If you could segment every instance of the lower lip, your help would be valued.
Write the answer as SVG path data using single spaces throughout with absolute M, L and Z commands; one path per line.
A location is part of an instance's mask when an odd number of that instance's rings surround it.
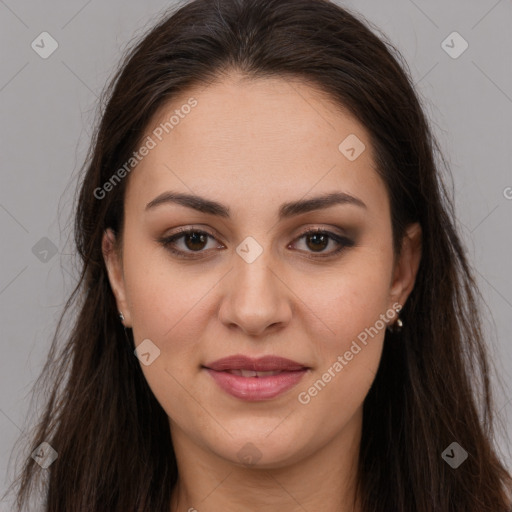
M 278 375 L 263 377 L 244 377 L 232 374 L 225 371 L 217 371 L 205 368 L 219 386 L 219 387 L 232 396 L 248 401 L 258 401 L 271 399 L 285 392 L 295 386 L 302 378 L 307 371 L 307 369 L 295 371 L 284 371 Z

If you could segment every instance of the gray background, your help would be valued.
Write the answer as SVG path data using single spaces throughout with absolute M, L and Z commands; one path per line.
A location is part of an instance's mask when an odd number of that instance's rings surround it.
M 3 492 L 12 476 L 14 457 L 11 453 L 14 443 L 37 411 L 38 404 L 30 403 L 29 390 L 42 367 L 58 317 L 74 281 L 71 210 L 77 173 L 83 162 L 92 131 L 98 97 L 130 39 L 141 35 L 172 2 L 153 0 L 144 2 L 112 0 L 108 2 L 52 0 L 48 2 L 0 0 L 0 69 L 1 151 L 0 226 L 2 237 L 0 276 L 1 337 L 0 410 L 0 474 Z M 378 26 L 400 50 L 408 62 L 418 90 L 453 173 L 457 216 L 488 310 L 484 315 L 491 353 L 505 386 L 497 389 L 496 398 L 503 422 L 503 434 L 498 441 L 509 468 L 512 464 L 506 431 L 512 432 L 512 348 L 509 341 L 512 324 L 512 273 L 510 265 L 512 202 L 511 144 L 512 124 L 512 4 L 510 0 L 454 0 L 450 2 L 426 0 L 362 0 L 337 3 L 356 10 Z M 58 42 L 58 49 L 49 57 L 43 60 L 30 45 L 45 30 Z M 457 58 L 450 57 L 441 46 L 443 41 L 455 30 L 469 43 L 468 49 Z M 451 46 L 458 51 L 461 42 L 455 40 Z M 3 503 L 0 510 L 10 509 Z

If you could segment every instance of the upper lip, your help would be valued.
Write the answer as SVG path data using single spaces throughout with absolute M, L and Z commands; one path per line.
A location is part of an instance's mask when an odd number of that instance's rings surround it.
M 257 358 L 252 358 L 242 355 L 232 355 L 234 356 L 225 357 L 204 365 L 205 367 L 216 371 L 235 370 L 270 371 L 295 371 L 308 368 L 300 363 L 286 358 L 270 355 Z

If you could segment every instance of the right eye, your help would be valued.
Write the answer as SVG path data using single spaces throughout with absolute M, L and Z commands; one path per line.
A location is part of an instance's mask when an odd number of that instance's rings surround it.
M 203 256 L 195 256 L 194 253 L 202 253 L 205 245 L 208 241 L 208 237 L 215 239 L 213 235 L 205 231 L 191 228 L 186 228 L 168 237 L 163 238 L 158 241 L 172 253 L 184 258 L 197 258 Z M 177 241 L 183 239 L 183 244 L 185 244 L 185 249 L 176 249 Z

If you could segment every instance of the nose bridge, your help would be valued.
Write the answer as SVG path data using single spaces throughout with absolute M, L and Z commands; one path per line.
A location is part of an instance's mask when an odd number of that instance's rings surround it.
M 286 289 L 276 275 L 279 271 L 269 246 L 264 247 L 252 237 L 247 237 L 236 249 L 233 272 L 230 273 L 229 285 L 224 296 L 224 302 L 221 308 L 221 320 L 227 324 L 237 324 L 244 332 L 259 333 L 265 330 L 268 326 L 289 321 L 290 309 Z
M 263 295 L 263 298 L 270 298 L 273 294 L 274 282 L 276 278 L 272 269 L 272 262 L 271 251 L 268 247 L 252 260 L 255 249 L 248 244 L 240 244 L 236 253 L 246 251 L 245 255 L 248 256 L 248 260 L 238 254 L 236 261 L 234 276 L 236 280 L 235 286 L 244 298 L 248 296 L 257 298 L 258 295 Z

